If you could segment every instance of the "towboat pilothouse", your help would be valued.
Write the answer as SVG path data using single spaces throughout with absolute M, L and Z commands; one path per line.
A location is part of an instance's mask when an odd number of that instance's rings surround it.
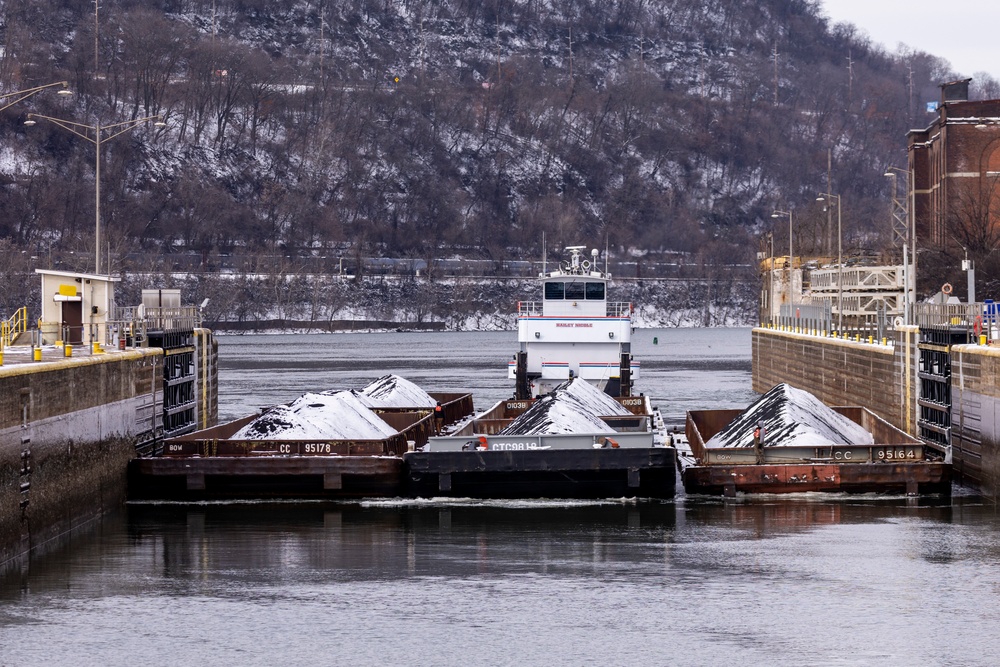
M 584 246 L 568 247 L 569 258 L 553 271 L 540 273 L 542 301 L 519 303 L 517 320 L 520 348 L 509 365 L 508 377 L 515 381 L 515 394 L 444 435 L 430 437 L 425 448 L 405 454 L 411 495 L 493 498 L 595 498 L 626 497 L 669 498 L 674 496 L 676 451 L 665 442 L 662 420 L 645 395 L 632 395 L 638 368 L 631 358 L 632 304 L 608 301 L 609 272 L 597 269 L 598 250 L 587 259 Z
M 608 301 L 607 295 L 611 275 L 597 268 L 598 250 L 592 250 L 590 260 L 584 255 L 585 246 L 567 247 L 570 256 L 556 270 L 540 273 L 542 301 L 519 302 L 517 318 L 520 349 L 509 364 L 508 377 L 515 381 L 515 398 L 523 400 L 545 395 L 567 380 L 580 377 L 612 396 L 630 396 L 633 382 L 638 376 L 638 365 L 632 362 L 630 343 L 632 328 L 632 307 L 630 303 Z

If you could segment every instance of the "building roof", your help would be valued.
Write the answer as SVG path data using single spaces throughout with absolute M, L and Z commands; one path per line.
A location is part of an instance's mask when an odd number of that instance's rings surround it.
M 77 278 L 107 282 L 120 282 L 121 278 L 112 276 L 63 271 L 50 270 L 44 269 L 35 269 L 35 274 L 63 277 L 76 279 Z

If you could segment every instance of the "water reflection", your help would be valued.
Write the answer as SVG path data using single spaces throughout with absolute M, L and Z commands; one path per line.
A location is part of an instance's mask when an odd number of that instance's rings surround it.
M 130 505 L 127 526 L 131 550 L 151 560 L 146 564 L 165 578 L 200 578 L 208 574 L 225 581 L 233 572 L 257 570 L 273 577 L 329 576 L 337 571 L 369 579 L 420 576 L 464 577 L 480 574 L 496 575 L 529 572 L 573 572 L 611 561 L 642 560 L 644 544 L 664 542 L 666 533 L 675 526 L 674 505 L 647 503 L 491 505 L 450 503 L 439 506 L 405 506 L 348 504 L 151 506 Z

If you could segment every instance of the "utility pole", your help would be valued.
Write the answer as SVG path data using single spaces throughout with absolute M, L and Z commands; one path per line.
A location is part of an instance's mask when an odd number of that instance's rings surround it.
M 775 40 L 772 53 L 773 63 L 773 103 L 776 107 L 778 103 L 778 54 L 777 43 Z

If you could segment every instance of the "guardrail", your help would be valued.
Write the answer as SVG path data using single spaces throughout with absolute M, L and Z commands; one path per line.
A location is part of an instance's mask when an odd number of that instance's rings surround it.
M 632 302 L 606 302 L 606 317 L 628 317 L 633 313 Z M 518 316 L 539 317 L 543 315 L 543 302 L 539 301 L 520 301 L 518 304 Z
M 112 317 L 108 319 L 105 331 L 105 344 L 115 347 L 122 346 L 122 340 L 125 347 L 140 347 L 145 345 L 150 332 L 190 331 L 201 326 L 201 310 L 197 307 L 176 307 L 150 308 L 142 306 L 115 307 L 112 312 Z
M 23 306 L 17 309 L 13 315 L 6 319 L 0 321 L 0 341 L 4 347 L 9 347 L 18 335 L 27 331 L 27 308 Z

